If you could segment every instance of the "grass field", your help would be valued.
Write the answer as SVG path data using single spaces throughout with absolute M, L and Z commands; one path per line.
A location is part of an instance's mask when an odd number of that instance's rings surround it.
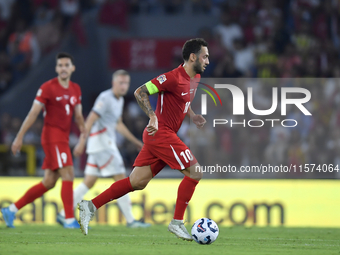
M 7 229 L 4 225 L 0 225 L 0 255 L 15 254 L 61 254 L 65 255 L 72 254 L 146 254 L 150 255 L 157 254 L 225 254 L 266 254 L 270 255 L 277 254 L 301 255 L 306 254 L 340 254 L 340 229 L 302 228 L 260 228 L 254 227 L 250 228 L 240 227 L 220 227 L 220 233 L 216 242 L 210 245 L 199 245 L 194 242 L 186 242 L 178 239 L 167 231 L 166 226 L 153 226 L 148 229 L 129 229 L 124 226 L 113 227 L 109 226 L 93 226 L 89 231 L 89 236 L 82 235 L 79 229 L 64 229 L 58 226 L 35 225 L 18 226 L 14 229 Z

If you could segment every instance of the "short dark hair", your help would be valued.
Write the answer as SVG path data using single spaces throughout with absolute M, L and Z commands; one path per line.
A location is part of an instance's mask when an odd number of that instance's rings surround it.
M 191 53 L 198 54 L 200 51 L 202 46 L 207 47 L 208 45 L 208 44 L 204 39 L 200 38 L 194 38 L 196 39 L 191 39 L 186 41 L 182 49 L 182 56 L 184 61 L 188 61 L 189 58 Z
M 56 57 L 56 62 L 58 59 L 65 58 L 69 58 L 71 61 L 73 65 L 74 63 L 74 59 L 72 55 L 68 53 L 64 52 L 61 52 L 57 54 Z

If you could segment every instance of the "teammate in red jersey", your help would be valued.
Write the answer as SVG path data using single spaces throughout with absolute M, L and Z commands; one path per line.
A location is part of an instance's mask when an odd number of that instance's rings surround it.
M 194 97 L 199 79 L 201 74 L 209 63 L 207 43 L 202 39 L 191 39 L 186 42 L 183 47 L 182 52 L 184 63 L 177 68 L 167 73 L 163 74 L 141 86 L 134 92 L 138 103 L 145 113 L 149 116 L 150 120 L 143 134 L 144 145 L 134 163 L 134 168 L 130 176 L 126 178 L 116 182 L 109 188 L 91 201 L 82 201 L 79 203 L 80 215 L 80 225 L 82 232 L 86 235 L 88 232 L 88 224 L 96 210 L 105 204 L 126 194 L 135 190 L 140 190 L 144 189 L 150 180 L 162 170 L 165 165 L 169 165 L 171 168 L 180 170 L 185 176 L 179 186 L 174 216 L 174 218 L 170 223 L 168 229 L 178 237 L 185 240 L 192 240 L 191 236 L 186 229 L 183 222 L 183 218 L 185 210 L 194 192 L 196 186 L 202 177 L 202 173 L 195 169 L 199 169 L 199 165 L 189 149 L 179 138 L 176 133 L 180 127 L 185 116 L 188 115 L 198 128 L 202 128 L 206 121 L 201 115 L 196 115 L 191 109 L 190 104 Z M 148 96 L 159 92 L 156 113 L 152 110 Z
M 45 82 L 38 91 L 30 111 L 22 125 L 12 145 L 11 150 L 15 156 L 21 149 L 24 135 L 35 121 L 42 109 L 44 113 L 44 125 L 41 137 L 41 142 L 45 153 L 45 157 L 42 168 L 45 170 L 43 181 L 38 184 L 30 188 L 19 200 L 7 207 L 1 209 L 2 214 L 7 226 L 12 228 L 16 212 L 23 207 L 41 196 L 50 189 L 54 187 L 60 175 L 62 180 L 61 196 L 65 210 L 65 221 L 64 228 L 79 228 L 79 223 L 75 220 L 73 210 L 73 177 L 74 179 L 72 157 L 68 143 L 73 113 L 75 116 L 75 120 L 82 135 L 85 135 L 84 119 L 82 114 L 81 95 L 81 91 L 79 85 L 69 80 L 75 69 L 72 56 L 66 53 L 59 53 L 56 58 L 56 70 L 58 77 Z

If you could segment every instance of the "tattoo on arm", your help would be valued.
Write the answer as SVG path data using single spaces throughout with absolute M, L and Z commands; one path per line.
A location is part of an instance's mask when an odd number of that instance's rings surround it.
M 143 85 L 137 89 L 134 94 L 136 98 L 137 102 L 143 111 L 150 117 L 150 116 L 155 114 L 150 104 L 149 97 L 149 92 L 146 86 L 144 85 Z

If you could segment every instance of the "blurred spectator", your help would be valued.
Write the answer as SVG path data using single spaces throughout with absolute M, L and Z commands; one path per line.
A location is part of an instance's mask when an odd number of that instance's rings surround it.
M 191 0 L 192 6 L 192 10 L 194 14 L 204 13 L 207 14 L 211 12 L 212 5 L 212 1 L 208 0 Z
M 62 17 L 58 15 L 55 15 L 53 19 L 49 22 L 43 25 L 38 26 L 35 28 L 35 32 L 38 43 L 42 53 L 46 53 L 48 52 L 57 46 L 61 40 L 62 36 Z
M 35 12 L 33 25 L 38 26 L 42 26 L 52 21 L 54 15 L 54 11 L 50 6 L 48 2 L 44 2 L 42 5 L 38 6 L 36 11 Z
M 232 57 L 231 55 L 226 55 L 217 65 L 214 71 L 214 77 L 229 78 L 238 78 L 242 76 L 242 75 L 241 71 L 236 68 Z
M 9 132 L 10 132 L 11 126 L 10 127 L 11 121 L 11 117 L 8 113 L 4 113 L 1 115 L 0 122 L 0 144 L 5 143 L 5 137 L 7 137 Z
M 293 44 L 287 44 L 285 48 L 284 54 L 279 58 L 278 63 L 278 67 L 280 71 L 281 69 L 281 77 L 293 77 L 293 69 L 296 68 L 298 67 L 296 66 L 301 66 L 302 62 L 302 58 L 298 55 Z
M 278 70 L 277 66 L 278 62 L 278 56 L 275 50 L 274 46 L 273 41 L 269 40 L 266 43 L 266 51 L 262 53 L 259 54 L 257 58 L 257 76 L 260 78 L 267 78 L 278 77 Z
M 71 22 L 73 18 L 74 17 L 78 14 L 80 6 L 79 4 L 79 0 L 60 0 L 60 11 L 63 17 L 63 29 L 65 29 Z
M 215 31 L 219 36 L 220 34 L 222 42 L 224 46 L 224 47 L 230 51 L 233 51 L 234 48 L 233 45 L 234 40 L 237 39 L 243 38 L 243 34 L 241 26 L 233 21 L 232 18 L 231 14 L 229 10 L 225 9 L 221 14 L 221 23 L 215 27 Z
M 22 123 L 21 119 L 16 117 L 14 117 L 10 119 L 9 129 L 8 132 L 6 132 L 3 138 L 3 142 L 7 145 L 10 146 L 15 138 L 19 130 Z
M 5 20 L 5 21 L 9 20 L 11 14 L 11 10 L 12 6 L 15 1 L 16 0 L 0 0 L 0 12 L 1 20 Z
M 281 15 L 281 10 L 276 7 L 275 5 L 276 1 L 268 0 L 262 0 L 261 3 L 262 8 L 258 10 L 258 16 L 259 20 L 258 21 L 261 25 L 265 31 L 265 35 L 270 35 L 274 34 L 275 24 L 275 20 L 280 19 Z
M 9 86 L 12 81 L 12 70 L 10 65 L 10 61 L 6 53 L 7 52 L 2 51 L 1 53 L 0 51 L 0 94 L 6 90 Z
M 311 28 L 308 22 L 304 21 L 301 25 L 297 32 L 292 35 L 292 39 L 291 39 L 293 43 L 296 47 L 299 53 L 303 55 L 304 57 L 307 53 L 308 55 L 309 50 L 316 46 L 316 41 L 314 37 L 311 33 Z
M 255 58 L 254 55 L 253 48 L 248 46 L 247 48 L 246 43 L 243 39 L 237 39 L 235 40 L 234 41 L 234 61 L 236 69 L 243 73 L 250 71 L 252 67 L 253 68 Z
M 128 27 L 127 18 L 128 10 L 128 6 L 126 1 L 120 0 L 107 0 L 101 7 L 99 14 L 99 22 L 106 25 L 117 26 L 125 31 Z
M 15 56 L 19 55 L 23 56 L 19 58 L 25 59 L 19 63 L 25 62 L 28 67 L 31 65 L 35 65 L 38 61 L 40 57 L 40 50 L 35 36 L 31 30 L 27 29 L 27 25 L 24 20 L 17 20 L 15 32 L 10 35 L 8 45 L 8 50 L 11 56 L 15 58 Z

